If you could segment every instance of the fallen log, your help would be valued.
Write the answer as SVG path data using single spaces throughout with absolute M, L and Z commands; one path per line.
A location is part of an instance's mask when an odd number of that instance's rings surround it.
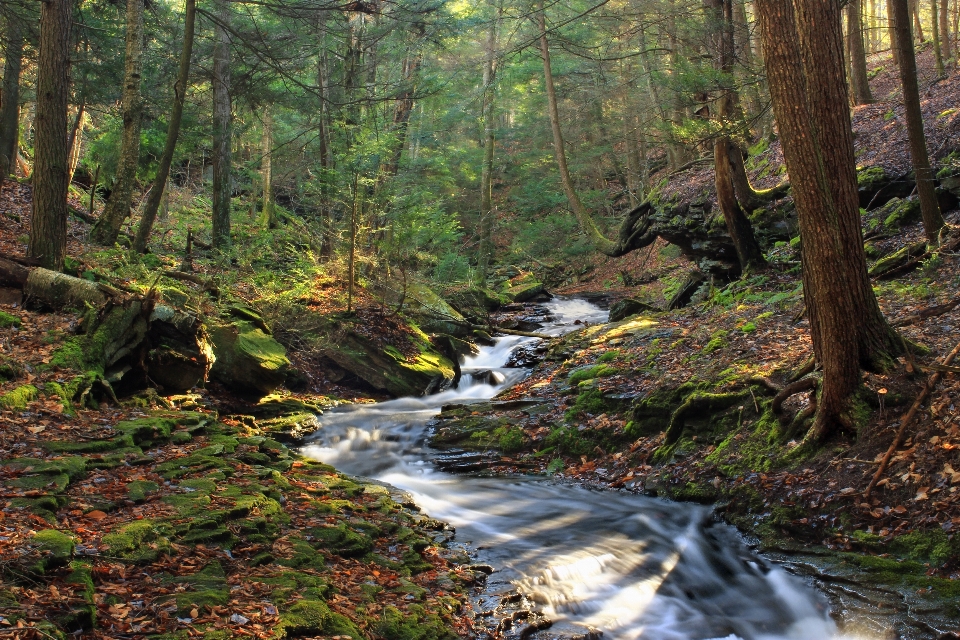
M 544 339 L 552 339 L 558 337 L 545 334 L 508 329 L 497 326 L 472 325 L 472 324 L 468 326 L 473 330 L 476 330 L 488 332 L 501 333 L 509 335 L 514 335 L 524 337 L 528 337 Z

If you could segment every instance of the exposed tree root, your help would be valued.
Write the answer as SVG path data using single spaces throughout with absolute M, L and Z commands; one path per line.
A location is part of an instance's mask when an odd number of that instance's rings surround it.
M 907 427 L 912 421 L 926 397 L 933 391 L 941 376 L 941 371 L 936 371 L 929 378 L 916 399 L 908 411 L 900 421 L 900 426 L 886 453 L 864 493 L 864 500 L 869 499 L 872 491 L 885 471 L 896 449 L 900 444 Z M 960 342 L 944 359 L 941 365 L 948 366 L 960 352 Z
M 778 415 L 782 413 L 782 406 L 785 401 L 794 395 L 809 390 L 816 391 L 819 386 L 819 379 L 814 376 L 809 376 L 790 383 L 780 390 L 774 398 L 772 402 L 771 408 L 773 412 Z

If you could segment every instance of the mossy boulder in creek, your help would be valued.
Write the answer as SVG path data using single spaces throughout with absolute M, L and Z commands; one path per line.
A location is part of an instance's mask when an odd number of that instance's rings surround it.
M 463 337 L 469 334 L 470 329 L 463 315 L 427 286 L 417 282 L 409 282 L 405 284 L 393 283 L 384 288 L 383 294 L 385 300 L 391 307 L 398 307 L 402 304 L 402 312 L 419 326 L 425 332 L 431 334 L 445 334 Z
M 545 287 L 543 283 L 538 280 L 534 274 L 530 272 L 525 272 L 505 282 L 502 286 L 502 294 L 512 302 L 526 302 L 545 292 Z
M 210 328 L 210 334 L 216 359 L 211 370 L 211 378 L 239 391 L 248 392 L 257 392 L 263 395 L 271 393 L 282 385 L 291 365 L 284 347 L 252 322 L 247 320 L 238 320 L 228 324 L 215 325 Z
M 419 396 L 439 391 L 448 386 L 455 376 L 455 368 L 453 362 L 436 350 L 424 333 L 415 327 L 409 327 L 406 336 L 409 342 L 406 352 L 417 351 L 412 355 L 406 355 L 393 345 L 381 346 L 353 331 L 349 320 L 338 324 L 330 320 L 320 346 L 322 352 L 327 358 L 354 378 L 361 380 L 375 389 L 384 391 L 396 397 Z
M 648 303 L 630 298 L 626 298 L 616 303 L 610 307 L 609 322 L 617 322 L 623 320 L 630 316 L 643 313 L 660 311 Z

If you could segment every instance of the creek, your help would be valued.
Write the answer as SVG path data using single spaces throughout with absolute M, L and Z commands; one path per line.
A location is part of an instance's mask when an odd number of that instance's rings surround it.
M 481 608 L 514 589 L 523 595 L 526 603 L 554 623 L 550 629 L 537 632 L 532 638 L 601 637 L 605 640 L 822 640 L 842 638 L 830 616 L 828 601 L 810 583 L 751 551 L 735 529 L 716 520 L 709 506 L 673 502 L 622 491 L 600 490 L 538 476 L 486 476 L 441 472 L 435 464 L 444 454 L 428 447 L 429 423 L 443 405 L 488 400 L 527 375 L 528 370 L 503 368 L 511 352 L 537 339 L 505 337 L 465 363 L 459 388 L 424 398 L 405 398 L 368 405 L 344 406 L 320 416 L 321 428 L 302 449 L 305 455 L 333 465 L 345 473 L 377 479 L 409 493 L 426 514 L 455 526 L 458 542 L 474 548 L 476 561 L 496 568 L 474 606 Z M 574 321 L 605 322 L 607 313 L 585 301 L 555 299 L 546 305 L 553 320 L 540 331 L 557 335 L 575 328 Z M 475 383 L 473 374 L 492 370 L 500 376 L 476 376 L 499 384 Z

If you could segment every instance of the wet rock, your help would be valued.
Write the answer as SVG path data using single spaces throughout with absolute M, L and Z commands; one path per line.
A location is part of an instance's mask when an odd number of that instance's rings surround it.
M 627 298 L 614 304 L 610 309 L 609 322 L 617 322 L 630 316 L 642 313 L 656 312 L 660 310 L 645 302 L 631 298 Z
M 515 303 L 520 303 L 529 301 L 545 292 L 545 287 L 543 283 L 539 281 L 533 273 L 528 272 L 517 275 L 506 282 L 502 286 L 501 292 L 503 296 Z
M 291 364 L 287 357 L 285 348 L 250 320 L 238 320 L 232 323 L 211 326 L 210 333 L 216 359 L 211 370 L 211 377 L 229 387 L 241 392 L 254 392 L 264 395 L 271 393 L 283 384 Z
M 542 341 L 532 345 L 519 347 L 512 352 L 504 367 L 509 368 L 532 368 L 541 362 L 546 358 L 549 347 L 550 346 Z
M 413 320 L 424 332 L 432 334 L 446 334 L 461 338 L 469 335 L 470 329 L 464 316 L 440 296 L 424 284 L 413 282 L 409 282 L 404 285 L 395 283 L 383 291 L 384 300 L 393 307 L 402 304 L 403 313 Z

